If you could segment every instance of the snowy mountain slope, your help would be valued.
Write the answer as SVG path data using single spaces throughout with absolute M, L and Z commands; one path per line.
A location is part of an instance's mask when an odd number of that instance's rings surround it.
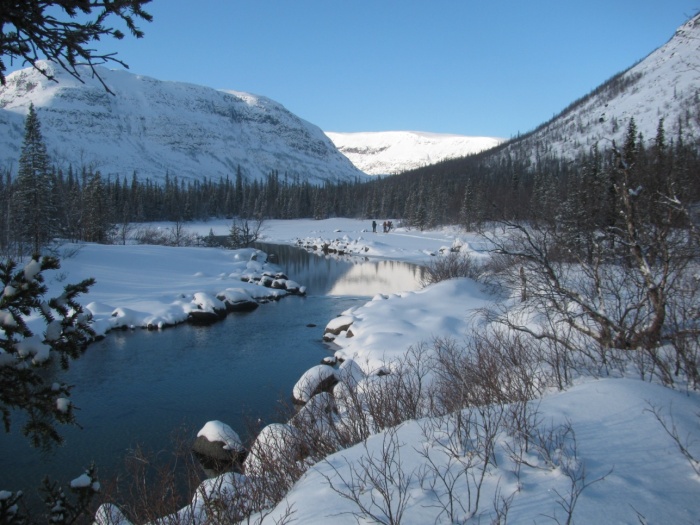
M 388 131 L 386 132 L 370 132 L 348 133 L 326 132 L 326 134 L 340 151 L 351 160 L 354 165 L 367 174 L 376 175 L 394 174 L 453 158 L 464 156 L 491 148 L 501 143 L 502 139 L 491 137 L 479 137 L 406 131 Z
M 631 68 L 614 77 L 571 105 L 555 117 L 532 132 L 511 141 L 502 151 L 509 151 L 522 148 L 534 158 L 535 152 L 542 154 L 550 153 L 570 158 L 587 151 L 597 143 L 602 148 L 608 148 L 615 139 L 619 144 L 628 127 L 630 119 L 634 118 L 637 129 L 647 141 L 655 138 L 660 118 L 664 118 L 664 128 L 668 139 L 678 137 L 679 124 L 687 140 L 688 136 L 700 137 L 700 15 L 696 15 L 678 29 L 670 40 Z
M 23 136 L 23 122 L 30 103 L 35 105 L 49 153 L 56 164 L 65 169 L 70 163 L 76 170 L 84 166 L 99 169 L 104 176 L 131 176 L 135 171 L 141 179 L 161 180 L 166 174 L 184 179 L 218 178 L 235 175 L 239 165 L 245 177 L 260 178 L 275 170 L 315 182 L 327 180 L 353 180 L 364 175 L 341 154 L 319 128 L 301 119 L 270 99 L 240 92 L 227 92 L 185 83 L 161 81 L 123 71 L 100 69 L 100 74 L 115 95 L 110 95 L 88 71 L 83 72 L 84 85 L 51 63 L 43 63 L 60 82 L 52 82 L 31 68 L 9 74 L 6 86 L 0 88 L 0 169 L 11 169 L 15 175 Z

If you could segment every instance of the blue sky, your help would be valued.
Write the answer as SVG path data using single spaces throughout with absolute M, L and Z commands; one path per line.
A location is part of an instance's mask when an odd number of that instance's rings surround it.
M 100 43 L 130 65 L 130 71 L 164 80 L 184 81 L 216 88 L 245 91 L 272 98 L 296 114 L 328 131 L 361 131 L 406 130 L 505 137 L 529 131 L 619 71 L 624 70 L 666 42 L 686 19 L 700 10 L 700 0 L 480 0 L 254 0 L 155 0 L 146 8 L 154 17 L 153 23 L 143 25 L 145 38 Z

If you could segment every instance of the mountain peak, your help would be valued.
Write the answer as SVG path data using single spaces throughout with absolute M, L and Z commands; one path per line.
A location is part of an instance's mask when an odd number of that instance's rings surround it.
M 630 120 L 634 119 L 636 127 L 647 142 L 655 138 L 660 119 L 664 118 L 664 126 L 668 136 L 672 137 L 682 130 L 685 135 L 700 136 L 700 38 L 700 15 L 696 15 L 678 28 L 668 42 L 628 69 L 614 76 L 588 94 L 574 102 L 555 117 L 532 131 L 510 141 L 502 151 L 517 149 L 531 152 L 531 156 L 546 154 L 570 158 L 589 151 L 596 143 L 606 148 L 614 141 L 621 141 L 628 127 Z

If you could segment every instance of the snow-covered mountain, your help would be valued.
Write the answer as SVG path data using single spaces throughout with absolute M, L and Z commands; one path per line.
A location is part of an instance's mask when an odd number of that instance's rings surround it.
M 501 143 L 502 139 L 491 137 L 479 137 L 406 131 L 388 131 L 384 132 L 366 132 L 348 133 L 326 132 L 326 134 L 340 151 L 351 160 L 354 165 L 367 174 L 374 175 L 394 174 L 432 164 L 448 159 L 465 156 L 489 149 Z
M 110 95 L 88 70 L 82 72 L 83 84 L 52 63 L 42 63 L 60 82 L 52 82 L 31 67 L 8 75 L 6 86 L 0 88 L 0 169 L 10 169 L 15 175 L 24 133 L 24 120 L 30 103 L 34 104 L 41 123 L 43 135 L 53 162 L 64 169 L 71 165 L 77 170 L 84 166 L 99 170 L 104 175 L 131 177 L 135 171 L 139 178 L 160 181 L 167 174 L 183 179 L 218 178 L 235 175 L 239 166 L 245 177 L 262 178 L 273 170 L 313 182 L 351 180 L 366 176 L 340 153 L 319 128 L 291 113 L 281 105 L 267 98 L 240 92 L 227 92 L 185 83 L 161 81 L 127 72 L 100 68 L 99 73 L 114 94 Z
M 552 154 L 573 158 L 579 153 L 588 151 L 597 143 L 603 149 L 609 147 L 614 139 L 619 144 L 627 130 L 631 118 L 634 118 L 637 129 L 647 141 L 652 141 L 656 135 L 659 121 L 663 117 L 666 135 L 669 140 L 678 137 L 679 125 L 686 139 L 692 136 L 700 138 L 700 15 L 697 15 L 677 29 L 669 41 L 632 67 L 607 81 L 587 95 L 576 101 L 554 118 L 540 126 L 532 132 L 512 140 L 501 151 L 517 150 L 533 157 L 537 154 Z

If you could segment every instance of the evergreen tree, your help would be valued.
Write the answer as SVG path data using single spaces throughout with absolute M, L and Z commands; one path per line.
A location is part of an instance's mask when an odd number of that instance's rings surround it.
M 89 175 L 84 191 L 84 197 L 83 201 L 84 207 L 84 240 L 89 242 L 104 243 L 108 243 L 109 232 L 112 227 L 112 214 L 106 198 L 106 190 L 99 171 Z
M 14 190 L 11 178 L 11 173 L 8 169 L 5 173 L 0 174 L 0 249 L 3 254 L 9 254 L 13 236 L 12 234 L 11 205 Z
M 467 231 L 472 231 L 472 229 L 475 217 L 474 186 L 472 179 L 469 178 L 465 187 L 459 214 L 459 224 Z
M 87 279 L 76 285 L 67 285 L 62 296 L 48 300 L 44 297 L 47 291 L 42 272 L 49 270 L 56 270 L 60 268 L 58 260 L 50 256 L 30 260 L 24 268 L 20 268 L 11 260 L 0 264 L 0 285 L 5 291 L 0 297 L 0 313 L 4 316 L 3 329 L 0 333 L 0 349 L 5 358 L 0 370 L 0 410 L 5 430 L 9 432 L 14 411 L 19 410 L 26 415 L 22 430 L 34 446 L 42 446 L 60 442 L 61 438 L 55 428 L 55 423 L 73 423 L 74 417 L 68 398 L 71 387 L 49 381 L 34 362 L 42 362 L 32 352 L 20 351 L 19 346 L 21 342 L 33 336 L 26 323 L 27 316 L 37 315 L 42 317 L 46 325 L 43 341 L 59 358 L 63 369 L 68 368 L 69 360 L 79 357 L 87 343 L 95 334 L 89 326 L 89 315 L 85 313 L 77 298 L 80 294 L 86 293 L 95 280 Z
M 39 121 L 33 104 L 31 104 L 25 123 L 25 133 L 19 163 L 19 171 L 17 181 L 17 190 L 14 202 L 15 210 L 16 229 L 22 242 L 29 244 L 33 253 L 40 253 L 42 247 L 50 241 L 54 233 L 54 212 L 51 200 L 52 184 L 50 173 L 49 159 L 41 131 Z

